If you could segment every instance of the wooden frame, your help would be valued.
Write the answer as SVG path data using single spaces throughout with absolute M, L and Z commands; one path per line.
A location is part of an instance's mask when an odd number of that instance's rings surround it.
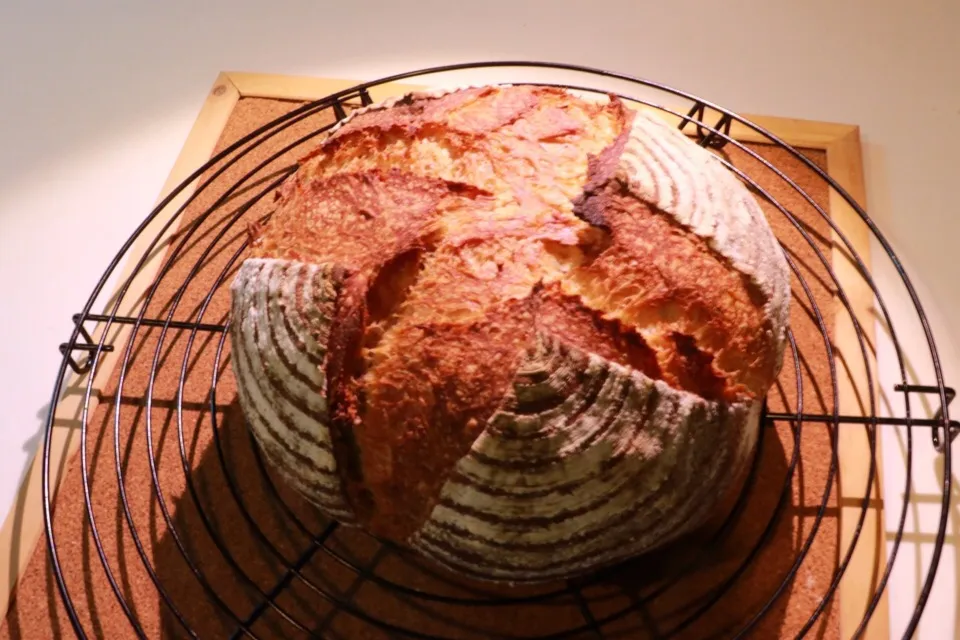
M 351 80 L 231 72 L 219 74 L 161 191 L 161 200 L 210 157 L 235 106 L 241 98 L 254 97 L 303 101 L 317 99 L 358 84 Z M 865 199 L 859 131 L 857 126 L 761 116 L 744 116 L 795 147 L 824 150 L 829 174 L 862 206 Z M 42 536 L 44 531 L 41 492 L 42 455 L 38 450 L 0 532 L 0 610 L 5 616 L 13 589 Z M 878 474 L 872 487 L 870 505 L 859 543 L 838 592 L 841 638 L 851 638 L 886 566 L 880 478 Z M 868 475 L 869 443 L 862 429 L 841 429 L 839 434 L 841 550 L 847 548 L 854 532 Z M 52 486 L 57 486 L 79 445 L 80 416 L 88 375 L 73 375 L 67 380 L 63 397 L 57 406 L 51 444 L 51 469 L 57 469 Z M 860 413 L 859 398 L 867 396 L 866 367 L 876 363 L 863 363 L 851 318 L 837 302 L 834 345 L 842 353 L 846 348 L 852 357 L 844 358 L 849 367 L 838 378 L 840 413 Z M 869 318 L 874 296 L 844 251 L 834 243 L 832 265 L 858 318 Z M 870 250 L 869 229 L 840 195 L 831 190 L 830 215 L 868 266 Z M 170 238 L 177 230 L 174 223 L 136 277 L 118 313 L 133 315 L 142 295 L 160 267 Z M 193 186 L 185 190 L 152 222 L 131 249 L 131 256 L 140 256 L 163 225 L 193 191 Z M 107 383 L 119 356 L 120 349 L 103 355 L 94 380 L 89 415 L 95 411 L 100 389 Z M 889 639 L 888 599 L 885 592 L 863 638 Z M 393 83 L 370 89 L 374 102 L 419 87 Z M 743 142 L 765 142 L 765 137 L 734 121 L 729 135 Z M 106 344 L 125 344 L 130 335 L 130 326 L 113 326 Z M 874 337 L 873 323 L 865 323 L 860 327 L 872 346 Z M 133 271 L 134 262 L 129 259 L 118 282 L 123 284 Z M 90 333 L 98 341 L 103 326 Z

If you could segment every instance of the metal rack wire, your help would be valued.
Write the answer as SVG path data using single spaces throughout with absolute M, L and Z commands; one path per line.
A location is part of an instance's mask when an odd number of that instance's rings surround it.
M 776 136 L 744 118 L 700 98 L 657 83 L 597 69 L 550 63 L 499 62 L 454 65 L 414 71 L 362 84 L 296 108 L 240 138 L 201 167 L 159 204 L 118 252 L 78 315 L 70 339 L 59 348 L 64 355 L 53 391 L 53 407 L 61 394 L 69 369 L 78 372 L 96 371 L 103 353 L 122 349 L 118 398 L 130 373 L 138 332 L 158 331 L 143 404 L 147 418 L 146 448 L 155 503 L 186 571 L 232 630 L 232 637 L 262 637 L 264 617 L 272 615 L 307 637 L 328 637 L 330 613 L 305 616 L 284 600 L 294 589 L 305 590 L 324 603 L 394 637 L 438 638 L 417 628 L 407 628 L 357 600 L 357 593 L 370 583 L 399 597 L 410 606 L 431 602 L 493 611 L 571 601 L 582 614 L 579 622 L 529 638 L 604 637 L 615 623 L 665 595 L 679 580 L 702 564 L 736 524 L 752 493 L 763 447 L 759 451 L 744 490 L 729 516 L 695 554 L 670 570 L 657 587 L 602 615 L 595 614 L 593 588 L 605 580 L 602 575 L 507 597 L 498 592 L 435 589 L 389 577 L 379 569 L 390 559 L 415 566 L 420 561 L 393 545 L 367 540 L 374 551 L 362 560 L 332 543 L 343 533 L 337 523 L 313 521 L 296 508 L 250 442 L 227 443 L 217 394 L 224 378 L 222 361 L 229 322 L 205 318 L 206 310 L 244 254 L 245 242 L 234 251 L 189 320 L 178 319 L 178 305 L 209 255 L 220 251 L 245 214 L 298 167 L 291 165 L 263 174 L 272 161 L 322 135 L 329 125 L 311 130 L 230 183 L 224 176 L 236 162 L 289 127 L 319 113 L 332 113 L 334 121 L 344 118 L 349 102 L 370 103 L 369 89 L 385 83 L 473 69 L 504 67 L 565 70 L 597 79 L 611 79 L 688 104 L 687 110 L 672 110 L 631 93 L 620 96 L 680 117 L 701 145 L 717 150 L 733 146 L 764 165 L 826 218 L 873 293 L 896 346 L 903 381 L 894 389 L 905 396 L 904 416 L 880 416 L 872 395 L 864 415 L 841 415 L 836 402 L 837 376 L 825 321 L 801 269 L 788 257 L 791 268 L 810 304 L 823 337 L 823 353 L 809 355 L 829 362 L 834 411 L 805 412 L 797 342 L 790 336 L 798 398 L 792 411 L 766 412 L 764 424 L 789 423 L 796 446 L 784 472 L 782 489 L 760 533 L 740 560 L 710 590 L 693 598 L 651 635 L 668 637 L 680 634 L 725 596 L 768 542 L 783 513 L 798 466 L 800 438 L 807 424 L 829 429 L 833 445 L 830 480 L 837 471 L 836 445 L 839 429 L 864 429 L 874 450 L 879 426 L 908 427 L 908 461 L 905 496 L 910 496 L 913 430 L 926 428 L 945 458 L 940 524 L 931 560 L 905 637 L 913 634 L 924 610 L 944 544 L 950 495 L 950 443 L 960 427 L 946 410 L 955 392 L 944 384 L 935 343 L 920 301 L 891 247 L 864 210 L 822 169 Z M 788 176 L 730 136 L 733 121 L 750 128 L 770 144 L 786 150 L 850 204 L 896 266 L 924 332 L 936 380 L 928 386 L 909 385 L 899 343 L 884 301 L 865 264 L 830 216 Z M 205 427 L 212 435 L 218 472 L 252 540 L 278 569 L 271 585 L 252 578 L 249 568 L 216 524 L 217 515 L 202 497 L 204 478 L 197 477 L 190 454 L 191 426 L 183 421 L 185 389 L 205 384 L 208 407 Z M 164 228 L 141 255 L 130 255 L 132 246 L 156 216 L 171 207 L 182 190 L 202 179 L 195 191 L 171 217 L 168 226 L 204 193 L 219 193 L 194 225 L 182 232 L 134 317 L 117 314 L 131 281 L 124 282 L 111 313 L 97 315 L 90 310 L 113 272 L 124 259 L 137 262 L 132 279 L 159 245 Z M 179 456 L 185 480 L 185 499 L 195 505 L 197 529 L 186 530 L 179 524 L 159 479 L 151 418 L 155 381 L 172 370 L 178 381 L 175 410 Z M 126 446 L 119 403 L 113 417 L 113 454 L 125 535 L 132 536 L 138 555 L 176 635 L 200 636 L 159 566 L 152 565 L 126 495 L 122 452 Z M 64 579 L 61 560 L 67 552 L 55 529 L 50 442 L 55 420 L 50 412 L 43 452 L 43 491 L 47 546 L 58 591 L 77 636 L 90 636 L 77 610 L 78 593 Z M 102 542 L 89 481 L 88 415 L 85 409 L 80 452 L 86 515 L 101 567 L 134 634 L 147 636 Z M 747 636 L 783 595 L 808 553 L 827 508 L 830 489 L 825 488 L 813 525 L 775 587 L 739 627 L 715 630 L 720 637 Z M 190 541 L 203 535 L 251 597 L 245 607 L 226 601 Z M 158 287 L 189 243 L 206 243 L 164 314 L 146 313 Z M 253 481 L 303 543 L 296 553 L 267 531 L 245 485 Z M 814 249 L 848 313 L 854 314 L 831 264 L 788 209 L 736 166 L 727 165 L 788 220 Z M 800 635 L 812 629 L 834 596 L 861 534 L 859 526 L 850 546 L 840 550 L 838 566 Z M 892 542 L 887 569 L 863 615 L 860 630 L 868 623 L 887 584 L 903 536 L 907 501 L 898 508 L 899 527 Z M 353 577 L 346 589 L 332 589 L 313 568 L 322 557 Z M 212 374 L 202 382 L 192 373 L 191 352 L 206 340 L 212 351 Z M 940 407 L 932 420 L 911 417 L 910 395 L 928 394 Z M 238 478 L 229 451 L 243 445 L 257 468 L 256 478 Z M 132 325 L 133 334 L 126 345 L 105 343 L 111 325 Z M 226 216 L 218 233 L 194 238 L 199 223 L 213 214 Z M 165 341 L 185 340 L 185 352 L 178 364 L 162 355 Z M 244 204 L 225 213 L 240 192 L 254 193 Z M 854 316 L 862 357 L 868 358 L 863 332 Z M 100 340 L 94 340 L 86 326 L 101 323 Z M 863 495 L 859 525 L 863 526 L 869 496 Z M 90 375 L 84 406 L 89 407 L 94 376 Z M 704 122 L 707 111 L 721 115 L 715 122 Z M 875 454 L 870 465 L 871 481 L 878 465 Z M 594 87 L 563 85 L 587 92 Z

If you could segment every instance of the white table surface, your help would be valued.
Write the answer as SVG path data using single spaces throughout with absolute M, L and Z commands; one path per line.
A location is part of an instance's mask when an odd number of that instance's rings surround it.
M 960 2 L 952 0 L 899 1 L 810 0 L 785 4 L 761 0 L 645 2 L 500 1 L 469 3 L 444 2 L 144 1 L 2 0 L 0 12 L 0 363 L 0 512 L 7 513 L 23 471 L 35 449 L 60 358 L 56 346 L 69 336 L 71 315 L 79 310 L 114 252 L 151 207 L 216 74 L 223 69 L 366 79 L 431 64 L 484 59 L 536 59 L 579 63 L 635 74 L 687 90 L 738 111 L 858 124 L 862 127 L 869 212 L 894 246 L 921 295 L 937 339 L 947 381 L 960 386 L 960 352 L 955 329 L 960 313 L 959 206 L 955 195 L 960 184 Z M 909 514 L 907 546 L 902 549 L 891 588 L 891 630 L 898 638 L 915 600 L 918 571 L 925 569 L 938 514 L 937 458 L 923 432 L 914 469 L 918 507 Z M 958 638 L 956 536 L 953 523 L 920 638 Z M 883 440 L 888 503 L 899 506 L 903 435 L 887 429 Z M 909 311 L 892 314 L 908 354 L 923 354 L 925 346 Z M 881 383 L 891 403 L 896 403 L 890 346 L 880 332 Z M 891 307 L 905 301 L 886 263 L 873 266 Z M 918 359 L 916 381 L 929 384 L 933 377 L 925 358 Z

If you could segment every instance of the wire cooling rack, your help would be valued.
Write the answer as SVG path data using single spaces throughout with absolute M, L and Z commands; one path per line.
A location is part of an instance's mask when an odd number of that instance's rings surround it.
M 924 333 L 929 353 L 909 356 L 930 358 L 935 379 L 927 386 L 908 384 L 903 351 L 881 293 L 857 251 L 822 207 L 777 166 L 766 166 L 826 219 L 874 297 L 892 338 L 903 380 L 894 390 L 904 396 L 906 409 L 900 417 L 880 416 L 872 394 L 862 415 L 846 415 L 835 402 L 838 378 L 823 318 L 828 312 L 818 308 L 802 270 L 787 256 L 795 277 L 808 296 L 823 335 L 823 352 L 805 355 L 829 365 L 834 410 L 814 413 L 804 408 L 802 388 L 790 411 L 765 411 L 764 424 L 789 423 L 796 446 L 784 472 L 779 501 L 767 512 L 760 534 L 709 591 L 681 604 L 669 621 L 651 625 L 650 636 L 672 637 L 691 627 L 730 591 L 762 550 L 783 514 L 797 470 L 801 433 L 812 426 L 829 430 L 833 451 L 828 474 L 837 474 L 837 433 L 846 428 L 866 431 L 872 452 L 869 487 L 877 470 L 876 435 L 880 427 L 907 427 L 907 472 L 903 504 L 885 506 L 896 511 L 899 525 L 890 545 L 886 569 L 862 614 L 858 634 L 874 614 L 889 580 L 903 536 L 911 486 L 912 434 L 922 429 L 945 457 L 939 529 L 905 638 L 914 634 L 930 593 L 944 543 L 950 496 L 950 446 L 958 425 L 950 420 L 946 409 L 955 392 L 944 384 L 934 339 L 918 296 L 890 246 L 868 215 L 836 181 L 797 149 L 747 119 L 700 98 L 654 82 L 595 69 L 551 63 L 501 62 L 454 65 L 420 70 L 363 83 L 293 109 L 236 141 L 213 157 L 164 199 L 118 252 L 75 321 L 72 336 L 61 347 L 63 357 L 52 396 L 56 405 L 70 368 L 79 373 L 95 371 L 104 353 L 121 349 L 120 388 L 131 373 L 131 356 L 138 331 L 158 330 L 160 343 L 178 336 L 187 343 L 182 361 L 153 357 L 143 407 L 151 415 L 153 379 L 175 372 L 181 392 L 175 406 L 180 454 L 187 492 L 196 508 L 195 528 L 185 529 L 174 514 L 159 482 L 152 436 L 146 440 L 154 494 L 158 500 L 162 526 L 168 528 L 184 569 L 234 637 L 264 637 L 263 619 L 275 616 L 302 636 L 331 637 L 330 616 L 349 615 L 391 637 L 446 638 L 396 620 L 358 596 L 370 583 L 395 595 L 412 608 L 436 603 L 522 616 L 526 607 L 572 602 L 579 616 L 541 633 L 517 637 L 614 637 L 616 622 L 645 609 L 708 559 L 736 524 L 752 494 L 769 429 L 762 429 L 753 469 L 732 512 L 687 560 L 671 569 L 654 588 L 598 615 L 593 599 L 604 575 L 520 593 L 493 592 L 468 588 L 437 589 L 424 582 L 405 582 L 380 569 L 392 561 L 418 566 L 420 561 L 401 549 L 351 532 L 355 554 L 336 542 L 345 528 L 302 513 L 248 440 L 226 435 L 217 396 L 226 370 L 221 361 L 227 339 L 227 323 L 204 318 L 207 305 L 229 282 L 228 272 L 242 260 L 245 243 L 235 251 L 209 289 L 195 318 L 175 320 L 181 289 L 164 315 L 146 313 L 157 284 L 169 275 L 167 266 L 159 272 L 137 314 L 119 315 L 130 281 L 122 288 L 111 313 L 95 314 L 90 309 L 123 259 L 137 263 L 131 281 L 158 247 L 167 228 L 206 190 L 223 193 L 202 214 L 199 220 L 223 212 L 232 195 L 252 188 L 257 194 L 248 204 L 267 195 L 298 167 L 291 165 L 262 177 L 264 163 L 226 183 L 231 166 L 293 125 L 319 113 L 332 113 L 332 122 L 344 118 L 351 103 L 370 104 L 370 91 L 383 84 L 453 72 L 496 68 L 555 69 L 582 74 L 590 80 L 568 88 L 593 92 L 591 81 L 613 80 L 628 88 L 619 96 L 670 113 L 698 143 L 719 152 L 733 147 L 762 163 L 763 159 L 731 136 L 731 124 L 749 128 L 760 140 L 788 152 L 855 211 L 896 268 Z M 192 468 L 188 450 L 193 426 L 183 421 L 183 387 L 198 384 L 190 375 L 189 352 L 203 340 L 211 344 L 214 354 L 205 394 L 209 409 L 204 426 L 212 434 L 218 472 L 253 543 L 278 569 L 269 583 L 251 579 L 250 558 L 237 552 L 217 524 L 217 507 L 202 498 L 204 481 Z M 173 635 L 200 637 L 204 631 L 187 614 L 159 562 L 153 567 L 141 541 L 147 535 L 133 519 L 124 486 L 122 413 L 118 409 L 113 419 L 113 443 L 125 535 L 132 536 Z M 96 635 L 78 613 L 77 602 L 85 596 L 64 578 L 63 560 L 74 551 L 57 535 L 54 518 L 50 443 L 54 422 L 51 410 L 43 453 L 43 489 L 47 547 L 60 598 L 78 637 Z M 86 420 L 81 433 L 81 459 L 86 515 L 102 570 L 134 634 L 147 636 L 100 533 L 107 524 L 97 519 L 88 471 L 91 461 Z M 747 636 L 778 602 L 804 562 L 828 507 L 827 487 L 813 523 L 767 595 L 737 627 L 715 630 L 722 637 Z M 834 597 L 860 536 L 869 496 L 863 495 L 857 531 L 847 547 L 838 550 L 838 563 L 799 635 L 811 630 Z M 737 167 L 728 164 L 755 192 L 791 221 L 812 246 L 847 312 L 855 313 L 831 264 L 787 208 Z M 267 530 L 248 491 L 251 483 L 303 544 L 293 553 Z M 249 597 L 240 604 L 226 597 L 203 567 L 203 554 L 219 554 Z M 250 204 L 239 207 L 219 233 L 191 239 L 196 224 L 175 243 L 168 266 L 189 243 L 205 243 L 202 257 L 221 250 L 228 230 Z M 178 209 L 141 255 L 129 254 L 152 220 L 175 205 Z M 939 408 L 931 420 L 911 417 L 910 396 L 926 394 Z M 127 345 L 105 343 L 110 326 L 132 325 L 133 335 Z M 294 591 L 306 591 L 325 605 L 297 611 L 290 598 Z M 330 124 L 309 132 L 273 154 L 272 159 L 323 134 Z M 346 588 L 334 588 L 324 579 L 331 566 L 348 577 Z M 239 475 L 231 458 L 247 455 L 257 473 Z M 862 326 L 873 319 L 853 317 L 861 355 L 868 358 Z M 510 631 L 484 632 L 474 629 L 469 637 L 511 637 Z M 204 177 L 187 202 L 177 202 L 179 194 Z M 84 326 L 101 322 L 105 329 L 97 341 Z M 200 260 L 182 279 L 185 289 L 200 270 Z M 791 338 L 797 381 L 801 376 L 796 342 Z M 665 97 L 685 108 L 666 108 L 652 95 Z M 190 541 L 198 536 L 209 540 L 201 554 Z M 85 407 L 90 405 L 93 375 L 86 389 Z M 321 558 L 328 569 L 315 569 Z

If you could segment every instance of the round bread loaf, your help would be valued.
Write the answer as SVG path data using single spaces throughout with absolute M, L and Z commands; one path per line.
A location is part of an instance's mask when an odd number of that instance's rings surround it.
M 329 516 L 409 547 L 455 570 L 481 579 L 518 582 L 570 577 L 650 551 L 704 524 L 734 492 L 755 448 L 761 405 L 782 364 L 789 305 L 789 272 L 780 248 L 752 194 L 716 158 L 660 119 L 635 111 L 614 97 L 591 101 L 560 89 L 528 86 L 488 86 L 406 96 L 354 112 L 334 130 L 277 192 L 276 210 L 266 225 L 251 230 L 251 252 L 232 283 L 231 360 L 245 417 L 266 457 L 293 485 Z

